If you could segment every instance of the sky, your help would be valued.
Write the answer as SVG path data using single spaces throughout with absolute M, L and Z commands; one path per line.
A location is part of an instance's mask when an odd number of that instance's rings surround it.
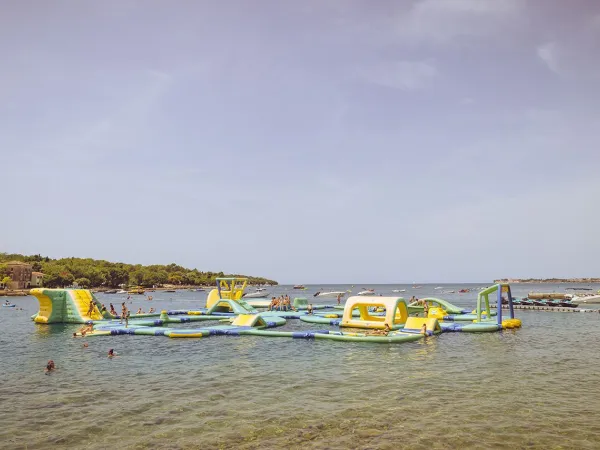
M 0 251 L 63 257 L 75 256 L 144 264 L 178 264 L 199 270 L 264 276 L 285 283 L 373 283 L 485 281 L 501 277 L 600 277 L 600 3 L 592 0 L 393 0 L 282 0 L 178 1 L 154 0 L 56 1 L 8 0 L 2 3 L 0 17 L 0 153 L 4 206 L 0 219 Z

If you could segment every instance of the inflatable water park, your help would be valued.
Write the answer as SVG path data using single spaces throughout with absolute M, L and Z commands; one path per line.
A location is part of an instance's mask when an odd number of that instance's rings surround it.
M 67 324 L 85 324 L 84 329 L 74 333 L 75 337 L 130 335 L 163 336 L 170 338 L 203 338 L 216 335 L 239 336 L 253 336 L 379 343 L 400 343 L 416 341 L 448 332 L 464 332 L 471 333 L 494 332 L 521 327 L 521 322 L 516 316 L 509 284 L 496 284 L 480 291 L 473 310 L 460 308 L 440 298 L 424 298 L 410 304 L 402 297 L 388 296 L 371 297 L 359 296 L 348 297 L 344 305 L 309 305 L 307 298 L 295 298 L 288 308 L 265 310 L 268 306 L 264 301 L 254 303 L 243 298 L 247 283 L 247 278 L 217 278 L 215 289 L 210 290 L 204 307 L 192 310 L 164 310 L 159 313 L 132 315 L 125 321 L 105 310 L 91 291 L 84 289 L 32 289 L 31 293 L 39 301 L 39 312 L 31 318 L 38 325 Z M 299 331 L 274 330 L 285 325 L 290 320 L 298 320 L 317 327 Z M 506 303 L 507 310 L 492 311 L 489 300 L 495 296 L 497 304 Z

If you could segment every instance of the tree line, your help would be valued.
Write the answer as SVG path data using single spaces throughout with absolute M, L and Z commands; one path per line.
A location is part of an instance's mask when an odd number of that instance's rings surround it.
M 101 287 L 112 288 L 117 288 L 123 285 L 148 287 L 168 284 L 177 285 L 205 286 L 215 284 L 215 279 L 219 277 L 236 276 L 248 278 L 250 284 L 279 284 L 275 281 L 260 277 L 233 274 L 227 276 L 222 272 L 204 272 L 197 269 L 188 269 L 173 263 L 168 265 L 150 265 L 130 264 L 85 258 L 71 258 L 53 259 L 39 255 L 27 255 L 0 253 L 0 281 L 8 275 L 6 263 L 10 261 L 22 261 L 32 265 L 33 270 L 44 274 L 43 285 L 50 288 L 70 286 L 76 283 L 82 287 L 97 288 Z

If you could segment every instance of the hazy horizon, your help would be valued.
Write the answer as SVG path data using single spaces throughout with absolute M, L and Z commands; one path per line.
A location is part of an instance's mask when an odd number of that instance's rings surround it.
M 364 279 L 379 283 L 466 279 L 525 278 L 573 278 L 598 276 L 600 214 L 598 210 L 600 147 L 600 3 L 587 1 L 504 0 L 500 2 L 472 0 L 338 1 L 177 2 L 129 0 L 94 2 L 24 0 L 5 3 L 0 18 L 0 44 L 6 69 L 0 74 L 0 152 L 5 194 L 4 216 L 0 223 L 0 251 L 61 257 L 75 256 L 143 264 L 176 264 L 200 270 L 265 276 L 285 284 Z

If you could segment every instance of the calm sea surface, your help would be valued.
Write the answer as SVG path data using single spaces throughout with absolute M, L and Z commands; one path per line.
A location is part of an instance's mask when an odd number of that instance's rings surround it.
M 190 340 L 143 336 L 88 337 L 89 349 L 82 348 L 83 340 L 69 337 L 78 325 L 35 325 L 29 318 L 39 307 L 33 296 L 10 299 L 24 309 L 0 308 L 0 449 L 76 448 L 91 449 L 330 448 L 400 448 L 433 449 L 478 448 L 600 449 L 600 313 L 561 313 L 516 311 L 523 322 L 523 329 L 481 334 L 449 333 L 417 343 L 380 345 L 342 342 L 222 336 Z M 183 292 L 174 293 L 154 292 L 152 302 L 135 295 L 129 308 L 190 309 L 205 306 L 205 292 Z M 430 284 L 416 290 L 404 285 L 359 285 L 352 289 L 375 288 L 378 294 L 391 295 L 391 289 L 406 289 L 405 297 L 437 295 L 464 307 L 474 307 L 476 294 L 442 294 Z M 515 297 L 525 296 L 529 290 L 560 291 L 577 285 L 516 285 L 512 286 Z M 302 293 L 282 285 L 271 292 L 311 297 L 321 286 L 315 286 Z M 318 327 L 295 320 L 280 329 L 309 329 Z M 101 302 L 119 304 L 125 297 L 98 294 Z M 60 370 L 47 376 L 43 370 L 48 359 L 53 359 Z M 105 355 L 111 347 L 121 356 L 111 360 Z M 332 290 L 348 290 L 350 285 L 322 286 Z M 446 291 L 474 285 L 443 285 Z M 315 303 L 333 303 L 326 299 Z

